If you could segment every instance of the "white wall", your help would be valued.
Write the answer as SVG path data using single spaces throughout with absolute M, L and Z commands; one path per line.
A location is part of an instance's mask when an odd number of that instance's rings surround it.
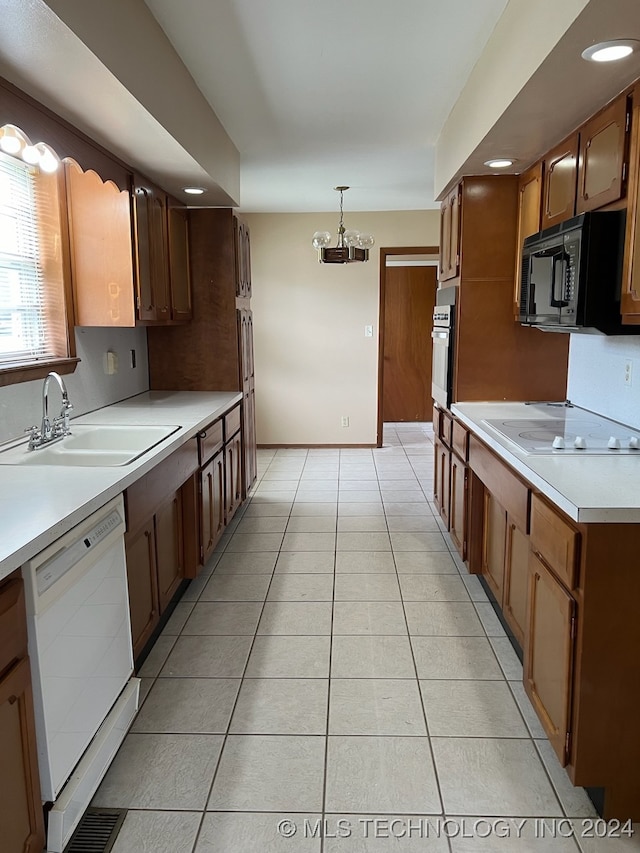
M 379 283 L 379 247 L 436 246 L 439 241 L 439 210 L 345 214 L 345 225 L 375 234 L 376 243 L 369 262 L 344 265 L 320 265 L 310 241 L 315 230 L 336 231 L 338 216 L 332 213 L 298 214 L 246 214 L 251 233 L 257 420 L 258 444 L 308 445 L 319 444 L 376 444 Z M 364 337 L 365 324 L 374 326 L 373 338 Z M 341 428 L 341 416 L 349 416 L 350 428 Z
M 77 355 L 81 360 L 74 373 L 63 377 L 74 409 L 72 417 L 78 416 L 142 392 L 149 389 L 147 343 L 146 329 L 76 328 Z M 43 380 L 39 380 L 0 387 L 0 441 L 19 436 L 28 425 L 40 424 L 42 417 L 42 390 Z M 104 373 L 103 356 L 108 349 L 118 354 L 118 373 L 110 376 Z M 57 414 L 60 400 L 58 386 L 50 386 L 50 412 Z M 136 369 L 130 367 L 129 352 L 133 348 L 136 352 Z
M 607 336 L 573 334 L 570 343 L 569 372 L 567 397 L 575 404 L 640 429 L 640 335 L 607 337 Z M 624 385 L 625 362 L 628 358 L 632 360 L 632 385 Z

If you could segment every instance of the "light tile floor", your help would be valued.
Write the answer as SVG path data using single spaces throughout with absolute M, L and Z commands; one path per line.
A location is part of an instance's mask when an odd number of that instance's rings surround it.
M 596 838 L 570 838 L 589 832 L 595 813 L 583 790 L 573 788 L 559 765 L 522 688 L 522 668 L 477 579 L 466 574 L 432 505 L 433 450 L 431 424 L 386 424 L 382 449 L 259 451 L 259 482 L 200 577 L 190 585 L 141 670 L 144 702 L 132 728 L 95 797 L 94 805 L 129 809 L 113 853 L 356 853 L 427 850 L 436 853 L 628 853 L 640 850 L 639 835 L 630 841 Z

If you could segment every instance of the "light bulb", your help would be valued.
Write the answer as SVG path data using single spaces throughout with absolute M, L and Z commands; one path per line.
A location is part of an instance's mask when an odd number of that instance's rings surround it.
M 344 241 L 345 245 L 350 247 L 359 245 L 360 233 L 356 230 L 347 230 L 344 234 Z
M 31 165 L 35 165 L 39 163 L 41 155 L 36 146 L 32 145 L 27 145 L 21 152 L 22 159 L 27 163 Z
M 332 237 L 330 233 L 326 231 L 322 232 L 318 231 L 313 234 L 312 243 L 313 247 L 316 249 L 326 248 L 330 244 Z
M 360 248 L 367 249 L 371 249 L 375 242 L 373 235 L 365 233 L 361 233 L 359 236 L 358 244 Z
M 5 153 L 13 155 L 18 154 L 22 146 L 21 140 L 12 128 L 8 127 L 3 129 L 2 135 L 0 138 L 0 147 Z
M 54 173 L 57 169 L 59 164 L 59 160 L 50 148 L 45 143 L 38 143 L 36 147 L 40 153 L 39 166 L 42 171 L 46 173 Z

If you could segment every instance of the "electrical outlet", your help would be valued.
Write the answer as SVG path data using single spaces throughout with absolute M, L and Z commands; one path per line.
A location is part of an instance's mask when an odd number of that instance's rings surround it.
M 344 429 L 344 427 L 349 427 L 349 417 L 347 416 L 342 416 L 341 419 L 341 425 Z
M 632 386 L 632 375 L 633 361 L 630 359 L 626 359 L 624 367 L 624 386 Z

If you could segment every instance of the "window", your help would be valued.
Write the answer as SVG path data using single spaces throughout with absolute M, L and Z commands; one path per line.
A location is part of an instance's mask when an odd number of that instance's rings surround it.
M 45 172 L 0 151 L 0 374 L 3 378 L 2 384 L 20 379 L 38 378 L 31 372 L 38 368 L 45 369 L 74 355 L 70 348 L 65 295 L 65 263 L 58 174 Z M 26 372 L 30 375 L 16 377 L 15 371 Z

